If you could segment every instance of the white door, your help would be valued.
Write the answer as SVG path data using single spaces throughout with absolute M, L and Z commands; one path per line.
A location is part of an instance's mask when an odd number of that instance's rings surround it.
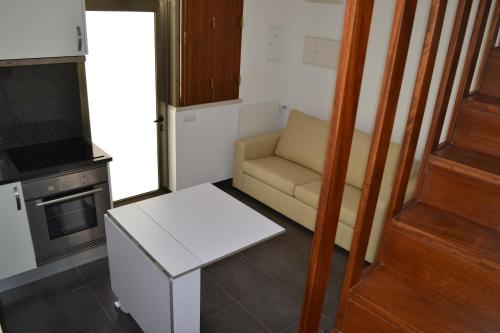
M 78 56 L 86 54 L 85 18 L 84 0 L 0 0 L 0 60 L 15 59 L 73 56 Z
M 157 112 L 155 54 L 155 14 L 151 12 L 115 12 L 89 11 L 86 15 L 89 43 L 89 53 L 86 64 L 87 83 L 92 141 L 112 156 L 113 160 L 110 165 L 111 183 L 113 200 L 118 200 L 158 190 L 159 186 L 157 126 L 154 122 Z
M 0 280 L 29 270 L 36 268 L 35 256 L 24 199 L 20 182 L 0 186 Z

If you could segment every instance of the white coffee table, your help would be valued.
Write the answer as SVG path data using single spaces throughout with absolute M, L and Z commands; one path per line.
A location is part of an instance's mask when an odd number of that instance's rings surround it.
M 282 233 L 286 230 L 209 183 L 198 186 L 111 210 L 105 216 L 106 230 L 112 289 L 119 299 L 120 308 L 125 312 L 130 313 L 145 332 L 180 333 L 197 333 L 200 329 L 200 272 L 201 268 Z

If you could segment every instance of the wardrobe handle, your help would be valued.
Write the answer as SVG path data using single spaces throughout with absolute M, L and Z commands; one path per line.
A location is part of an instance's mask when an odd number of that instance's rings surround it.
M 77 41 L 78 51 L 82 51 L 83 41 L 81 27 L 79 26 L 76 27 L 77 37 Z
M 21 211 L 22 207 L 21 203 L 20 194 L 17 187 L 14 187 L 13 192 L 14 190 L 14 195 L 16 202 L 18 212 L 19 211 Z

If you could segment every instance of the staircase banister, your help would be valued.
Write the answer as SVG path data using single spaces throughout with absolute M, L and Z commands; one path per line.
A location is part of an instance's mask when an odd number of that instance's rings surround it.
M 373 10 L 374 0 L 351 0 L 346 3 L 342 45 L 335 89 L 335 94 L 324 171 L 324 175 L 317 216 L 316 228 L 313 239 L 309 271 L 300 324 L 300 333 L 316 332 L 318 330 L 334 245 L 341 205 L 343 189 L 345 183 L 350 152 L 350 148 L 353 138 L 356 114 L 358 105 Z
M 384 246 L 393 217 L 402 209 L 415 157 L 416 151 L 428 98 L 440 41 L 443 24 L 448 2 L 447 0 L 433 0 L 429 15 L 423 47 L 414 88 L 403 141 L 401 146 L 399 163 L 393 186 L 391 197 L 386 215 L 386 220 L 380 241 L 379 246 L 376 262 L 382 262 L 383 258 Z
M 360 280 L 364 266 L 365 258 L 378 200 L 387 157 L 402 84 L 402 78 L 404 74 L 413 27 L 417 4 L 416 0 L 397 1 L 392 27 L 390 40 L 379 102 L 368 162 L 366 169 L 363 187 L 352 239 L 350 253 L 344 277 L 343 285 L 337 314 L 336 329 L 342 330 L 344 316 L 350 290 Z

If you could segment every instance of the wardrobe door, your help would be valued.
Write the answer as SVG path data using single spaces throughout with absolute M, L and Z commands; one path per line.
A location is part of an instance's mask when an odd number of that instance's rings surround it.
M 219 101 L 230 100 L 239 98 L 239 87 L 240 67 L 243 13 L 243 0 L 210 0 L 211 4 L 210 9 L 211 9 L 213 33 L 210 38 L 210 43 L 214 48 L 214 61 L 211 66 L 211 73 L 213 77 L 213 81 L 212 101 Z
M 243 5 L 243 0 L 184 0 L 182 13 L 183 17 L 181 43 L 182 54 L 181 59 L 181 105 L 191 105 L 235 99 L 239 99 L 239 84 L 241 49 Z
M 181 63 L 181 105 L 192 105 L 212 102 L 211 79 L 211 62 L 210 58 L 213 56 L 209 42 L 209 37 L 212 27 L 209 19 L 210 13 L 209 7 L 210 3 L 209 0 L 184 0 L 182 32 L 181 41 L 183 54 L 181 59 L 185 63 Z

